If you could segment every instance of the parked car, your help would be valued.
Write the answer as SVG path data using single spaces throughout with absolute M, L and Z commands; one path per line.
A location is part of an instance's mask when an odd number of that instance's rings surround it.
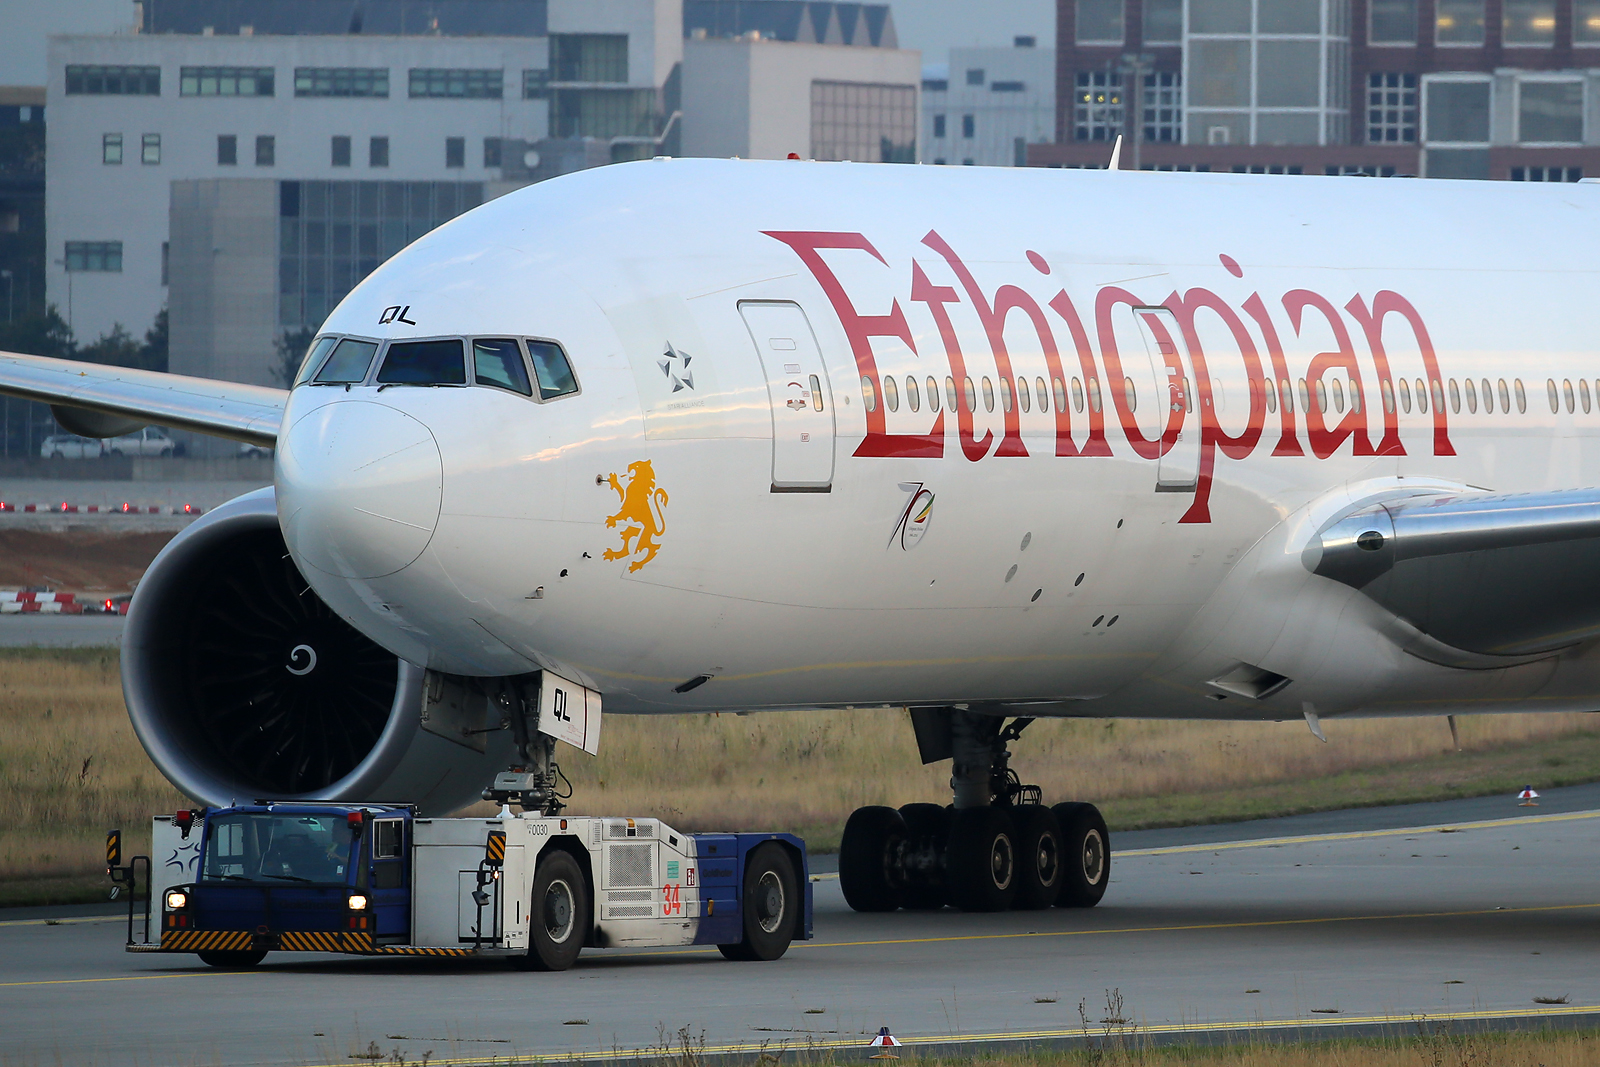
M 79 459 L 98 458 L 105 453 L 104 443 L 100 440 L 69 434 L 59 434 L 46 437 L 40 446 L 40 456 L 44 458 Z
M 160 429 L 153 427 L 146 427 L 140 431 L 110 439 L 107 443 L 107 450 L 111 455 L 122 456 L 171 456 L 176 448 L 173 440 Z

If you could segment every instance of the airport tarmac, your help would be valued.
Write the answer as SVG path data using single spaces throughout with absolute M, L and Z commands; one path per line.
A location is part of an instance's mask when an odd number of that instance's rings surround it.
M 1245 1033 L 1412 1031 L 1419 1025 L 1465 1028 L 1533 1019 L 1562 1023 L 1600 1018 L 1600 870 L 1594 848 L 1600 810 L 1558 810 L 1595 794 L 1594 786 L 1559 792 L 1552 809 L 1523 807 L 1497 797 L 1498 820 L 1414 829 L 1388 827 L 1381 808 L 1338 813 L 1337 832 L 1300 836 L 1292 819 L 1248 824 L 1255 838 L 1183 843 L 1174 830 L 1123 836 L 1107 897 L 1099 908 L 990 915 L 904 913 L 859 916 L 845 907 L 835 878 L 816 881 L 816 938 L 769 965 L 725 962 L 714 950 L 588 951 L 564 974 L 518 973 L 492 962 L 369 961 L 339 957 L 276 955 L 252 972 L 214 972 L 187 956 L 125 955 L 120 920 L 85 916 L 0 922 L 0 1021 L 8 1063 L 183 1064 L 347 1064 L 370 1053 L 443 1063 L 506 1063 L 510 1057 L 610 1059 L 676 1042 L 681 1029 L 707 1049 L 755 1053 L 787 1045 L 858 1049 L 884 1024 L 908 1044 L 1081 1040 L 1080 1001 L 1097 1040 Z

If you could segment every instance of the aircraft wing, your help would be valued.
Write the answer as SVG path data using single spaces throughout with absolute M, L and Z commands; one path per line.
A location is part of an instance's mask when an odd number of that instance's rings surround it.
M 88 436 L 115 436 L 148 424 L 173 427 L 269 447 L 274 446 L 287 396 L 286 390 L 0 351 L 0 394 L 48 403 L 64 428 Z
M 1347 515 L 1324 527 L 1306 550 L 1302 562 L 1314 573 L 1354 587 L 1435 642 L 1483 657 L 1524 657 L 1550 653 L 1600 634 L 1600 487 L 1530 494 L 1436 495 L 1385 501 Z M 1425 659 L 1445 660 L 1424 647 L 1410 648 Z

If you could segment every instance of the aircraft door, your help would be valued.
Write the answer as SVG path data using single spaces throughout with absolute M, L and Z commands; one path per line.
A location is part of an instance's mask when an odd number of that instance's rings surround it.
M 796 304 L 788 302 L 743 302 L 738 306 L 751 336 L 767 380 L 772 419 L 773 449 L 771 488 L 773 492 L 830 492 L 834 460 L 835 424 L 831 391 L 821 353 L 804 311 Z
M 1172 425 L 1177 424 L 1177 437 L 1158 459 L 1156 492 L 1185 492 L 1195 490 L 1198 480 L 1200 433 L 1200 415 L 1195 400 L 1193 367 L 1181 330 L 1173 313 L 1164 307 L 1138 307 L 1134 311 L 1152 370 L 1166 395 L 1166 432 L 1170 436 Z

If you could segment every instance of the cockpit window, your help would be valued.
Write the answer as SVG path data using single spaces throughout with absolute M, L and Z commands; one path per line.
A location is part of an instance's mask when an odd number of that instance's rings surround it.
M 369 366 L 378 347 L 378 343 L 348 338 L 339 343 L 330 357 L 313 379 L 315 383 L 333 384 L 344 383 L 358 383 L 364 380 Z
M 525 396 L 531 396 L 531 388 L 519 345 L 514 339 L 478 339 L 473 342 L 473 355 L 475 380 L 477 384 L 495 386 L 513 391 Z
M 337 337 L 321 337 L 316 340 L 303 361 L 295 378 L 293 384 L 297 386 L 310 380 L 312 374 L 337 341 Z
M 566 355 L 557 343 L 530 339 L 527 343 L 538 382 L 541 399 L 548 399 L 578 392 L 578 387 Z
M 459 339 L 391 343 L 376 381 L 381 384 L 432 385 L 462 385 L 466 383 L 463 355 L 463 344 Z

